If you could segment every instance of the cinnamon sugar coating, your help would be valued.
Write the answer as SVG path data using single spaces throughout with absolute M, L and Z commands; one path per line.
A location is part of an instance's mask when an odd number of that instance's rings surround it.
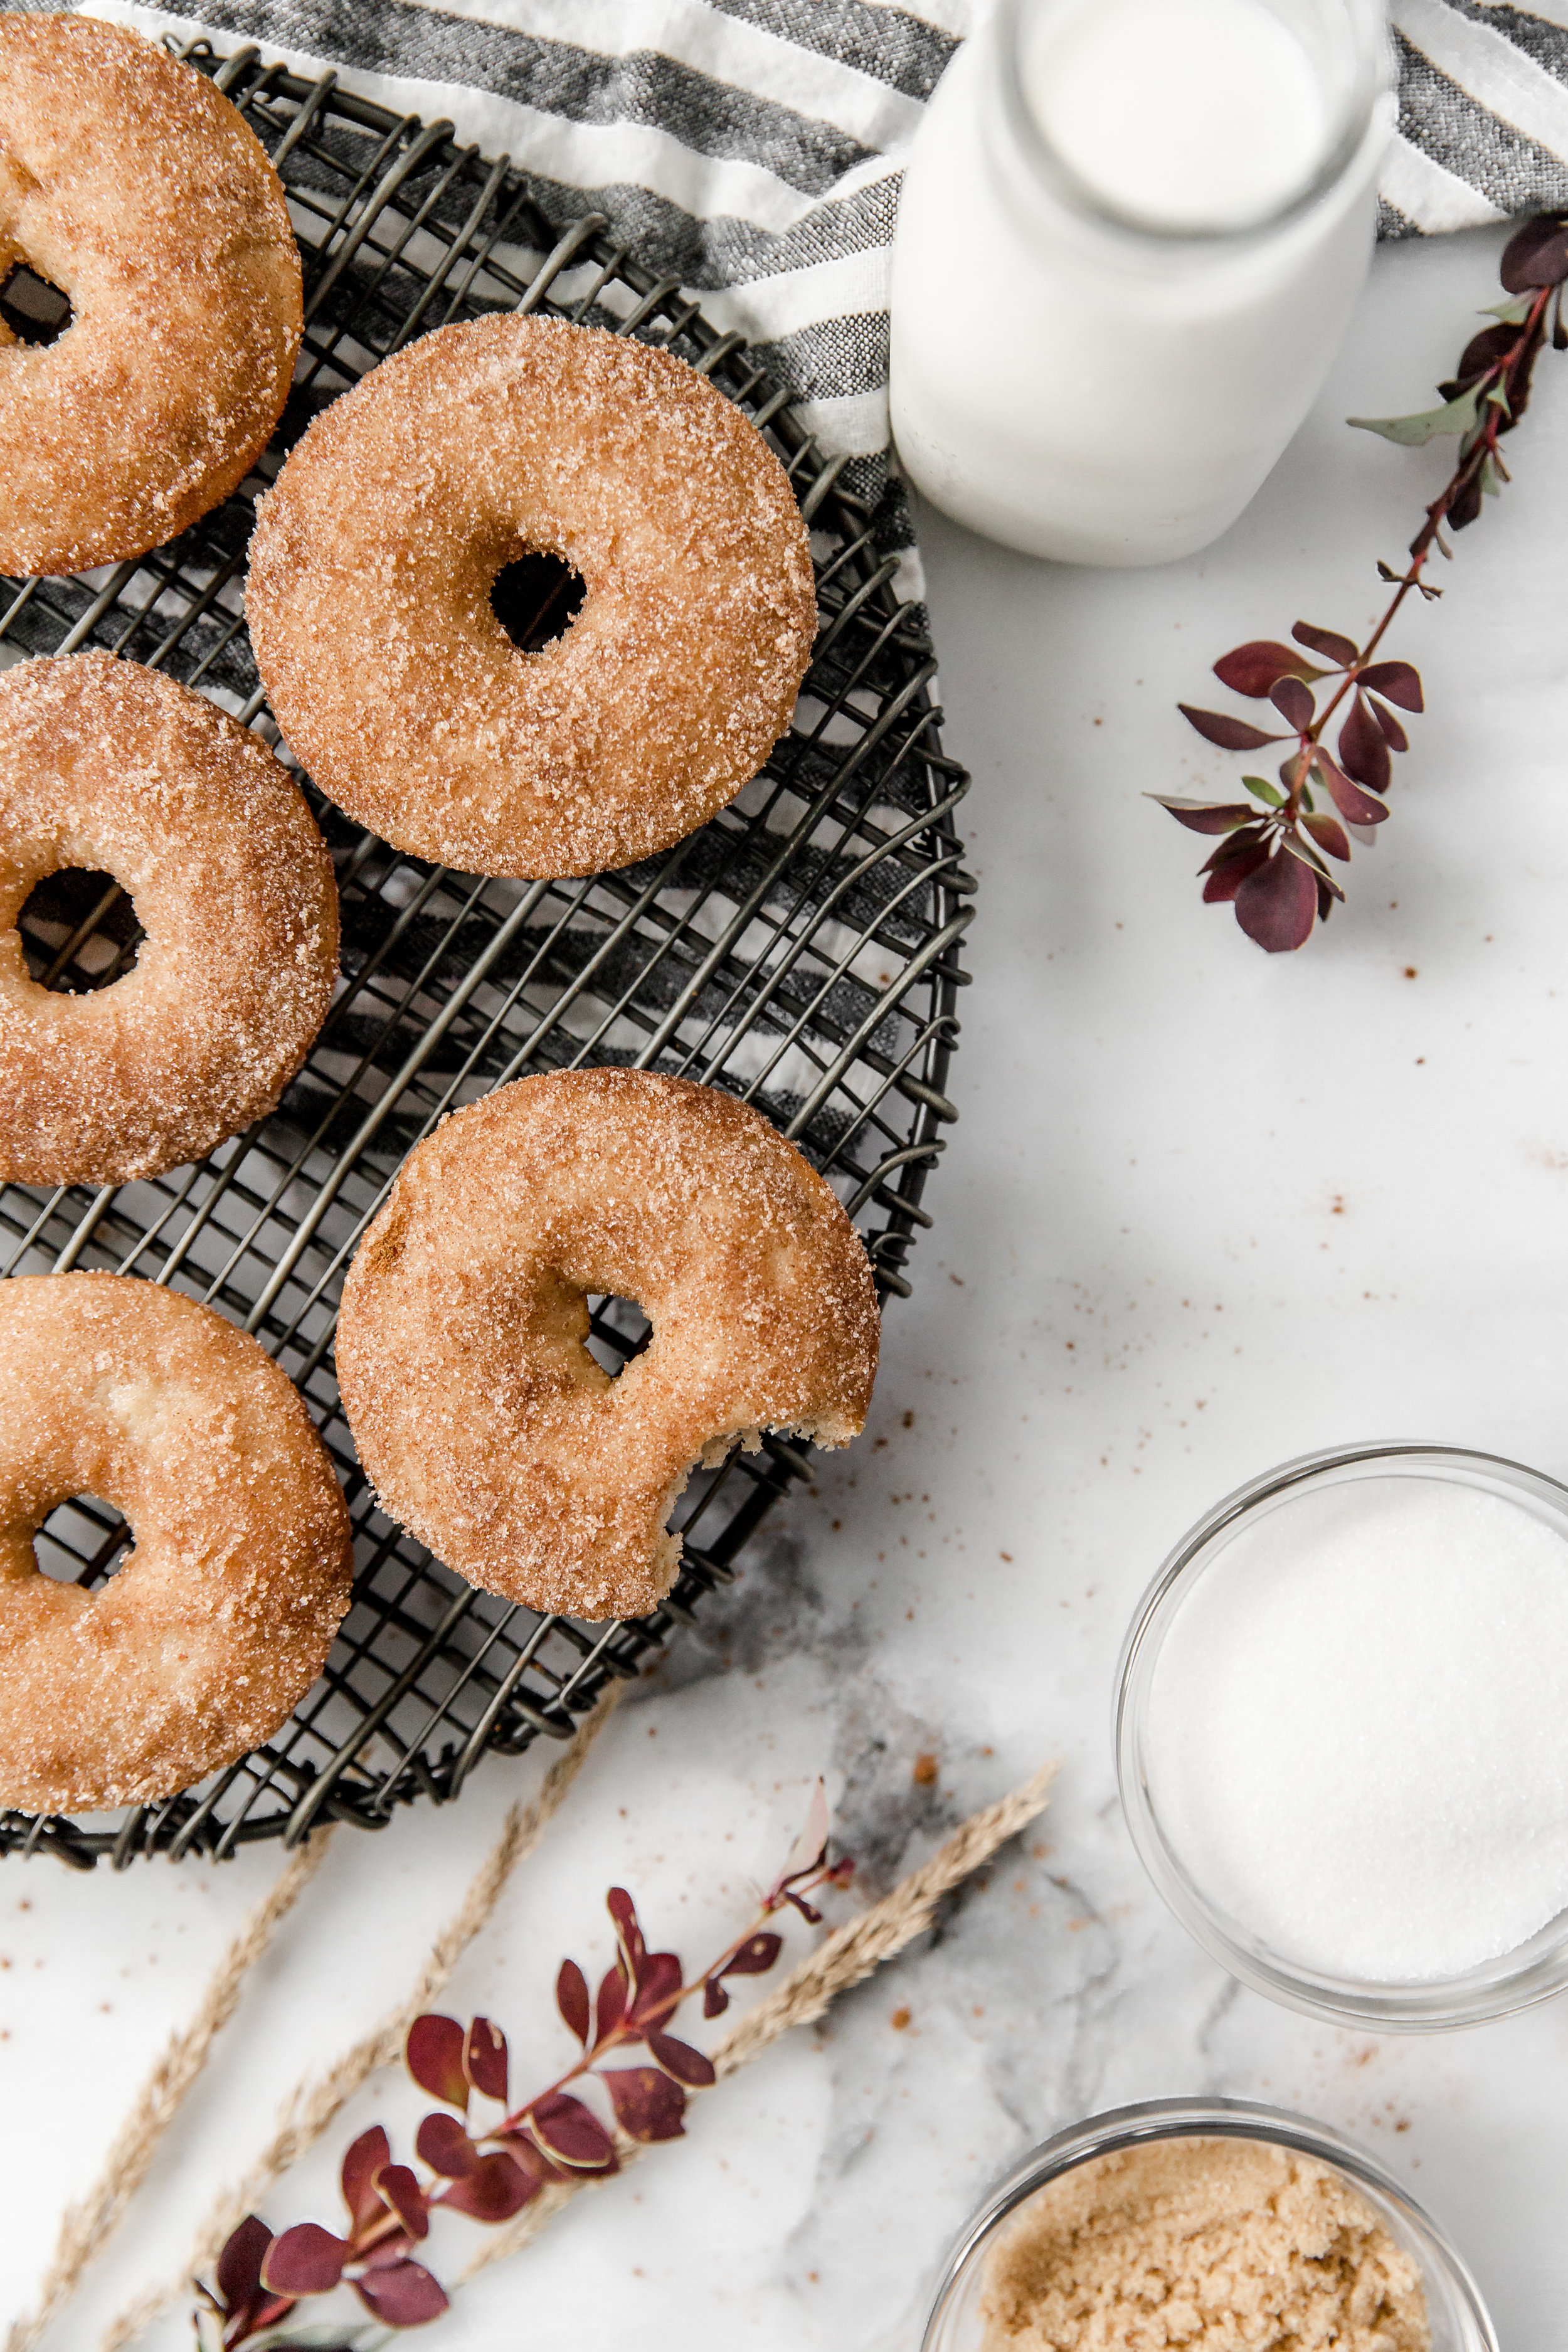
M 0 320 L 0 572 L 68 572 L 138 555 L 176 535 L 237 487 L 268 438 L 286 400 L 301 331 L 301 272 L 281 184 L 253 131 L 209 79 L 134 32 L 74 14 L 0 15 L 0 282 L 23 263 L 70 298 L 74 318 L 52 344 L 26 346 Z
M 841 1446 L 862 1429 L 874 1380 L 879 1333 L 874 1286 L 863 1246 L 830 1187 L 756 1111 L 716 1089 L 637 1072 L 598 1068 L 517 1080 L 448 1118 L 411 1154 L 351 1266 L 339 1318 L 336 1369 L 361 1460 L 386 1511 L 470 1582 L 510 1599 L 591 1620 L 647 1612 L 671 1587 L 681 1543 L 665 1524 L 691 1469 L 773 1428 Z M 613 1378 L 588 1353 L 586 1295 L 635 1298 L 654 1325 L 650 1344 Z
M 323 792 L 399 849 L 481 874 L 555 877 L 606 871 L 666 848 L 707 821 L 756 772 L 788 723 L 816 634 L 815 586 L 805 530 L 785 473 L 753 425 L 694 371 L 662 350 L 558 321 L 499 315 L 432 331 L 384 362 L 314 421 L 262 503 L 251 550 L 246 612 L 271 706 L 289 741 Z M 563 558 L 585 582 L 586 599 L 563 635 L 532 655 L 513 646 L 489 604 L 499 572 L 528 551 Z
M 148 1802 L 174 1794 L 270 1738 L 317 1678 L 351 1594 L 352 1545 L 349 1517 L 325 1451 L 293 1384 L 256 1342 L 212 1310 L 134 1276 L 74 1273 L 0 1282 L 0 1804 L 44 1812 Z M 106 1585 L 92 1595 L 39 1572 L 31 1538 L 58 1503 L 87 1493 L 117 1506 L 132 1527 L 136 1548 Z
M 273 1108 L 326 1016 L 336 976 L 340 917 L 331 859 L 305 802 L 286 770 L 247 729 L 168 677 L 98 652 L 26 662 L 0 674 L 0 1180 L 117 1182 L 195 1160 Z M 82 995 L 46 990 L 28 975 L 16 920 L 38 880 L 69 866 L 110 872 L 130 894 L 146 932 L 133 970 L 108 987 Z

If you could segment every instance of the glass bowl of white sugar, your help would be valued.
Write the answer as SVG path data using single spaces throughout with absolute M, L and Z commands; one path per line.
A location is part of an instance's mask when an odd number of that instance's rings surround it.
M 1568 1486 L 1513 1462 L 1443 1444 L 1385 1444 L 1317 1454 L 1261 1476 L 1212 1509 L 1173 1552 L 1140 1604 L 1121 1656 L 1115 1716 L 1122 1807 L 1140 1855 L 1166 1903 L 1199 1941 L 1246 1984 L 1310 2015 L 1389 2032 L 1456 2028 L 1514 2012 L 1568 1986 Z

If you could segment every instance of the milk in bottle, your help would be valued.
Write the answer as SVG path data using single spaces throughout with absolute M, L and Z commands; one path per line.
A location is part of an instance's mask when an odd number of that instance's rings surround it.
M 1391 121 L 1384 25 L 1379 0 L 1005 0 L 946 70 L 917 135 L 901 191 L 890 299 L 893 434 L 906 471 L 937 506 L 985 535 L 1036 554 L 1101 565 L 1153 563 L 1194 552 L 1225 530 L 1256 491 L 1320 390 L 1365 275 L 1375 229 L 1375 173 Z

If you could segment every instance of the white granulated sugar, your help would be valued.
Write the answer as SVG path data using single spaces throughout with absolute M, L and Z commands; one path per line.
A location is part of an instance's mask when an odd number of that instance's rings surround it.
M 1515 1948 L 1568 1907 L 1568 1542 L 1519 1504 L 1439 1479 L 1389 1476 L 1363 1479 L 1287 1499 L 1238 1535 L 1206 1571 L 1172 1625 L 1153 1677 L 1147 1747 L 1151 1797 L 1173 1849 L 1209 1899 L 1287 1961 L 1368 1983 L 1443 1979 Z

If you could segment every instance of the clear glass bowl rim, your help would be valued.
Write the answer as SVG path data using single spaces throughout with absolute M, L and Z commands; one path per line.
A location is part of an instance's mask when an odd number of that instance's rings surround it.
M 1003 2223 L 1024 2201 L 1055 2179 L 1091 2158 L 1142 2144 L 1175 2137 L 1237 2137 L 1279 2146 L 1324 2163 L 1393 2208 L 1416 2245 L 1426 2282 L 1439 2281 L 1466 2333 L 1457 2352 L 1500 2352 L 1499 2339 L 1477 2283 L 1466 2261 L 1430 2213 L 1366 2151 L 1329 2126 L 1285 2110 L 1223 2096 L 1144 2101 L 1110 2109 L 1079 2122 L 1037 2147 L 995 2187 L 973 2213 L 947 2258 L 921 2343 L 921 2352 L 942 2352 L 940 2332 L 963 2282 Z
M 1468 1469 L 1455 1481 L 1512 1489 L 1554 1517 L 1568 1538 L 1568 1487 L 1543 1473 L 1508 1458 L 1438 1441 L 1392 1440 L 1321 1450 L 1285 1463 L 1234 1490 L 1194 1525 L 1173 1550 L 1140 1600 L 1125 1639 L 1117 1675 L 1112 1733 L 1122 1811 L 1139 1857 L 1167 1906 L 1202 1946 L 1247 1987 L 1319 2021 L 1386 2032 L 1453 2031 L 1511 2015 L 1556 1995 L 1568 1984 L 1568 1916 L 1562 1915 L 1521 1947 L 1450 1979 L 1386 1984 L 1339 1978 L 1283 1960 L 1208 1901 L 1166 1841 L 1151 1801 L 1140 1760 L 1149 1696 L 1161 1642 L 1186 1593 L 1205 1570 L 1215 1540 L 1260 1507 L 1322 1473 L 1344 1469 L 1377 1475 L 1379 1466 L 1399 1461 L 1436 1478 Z

